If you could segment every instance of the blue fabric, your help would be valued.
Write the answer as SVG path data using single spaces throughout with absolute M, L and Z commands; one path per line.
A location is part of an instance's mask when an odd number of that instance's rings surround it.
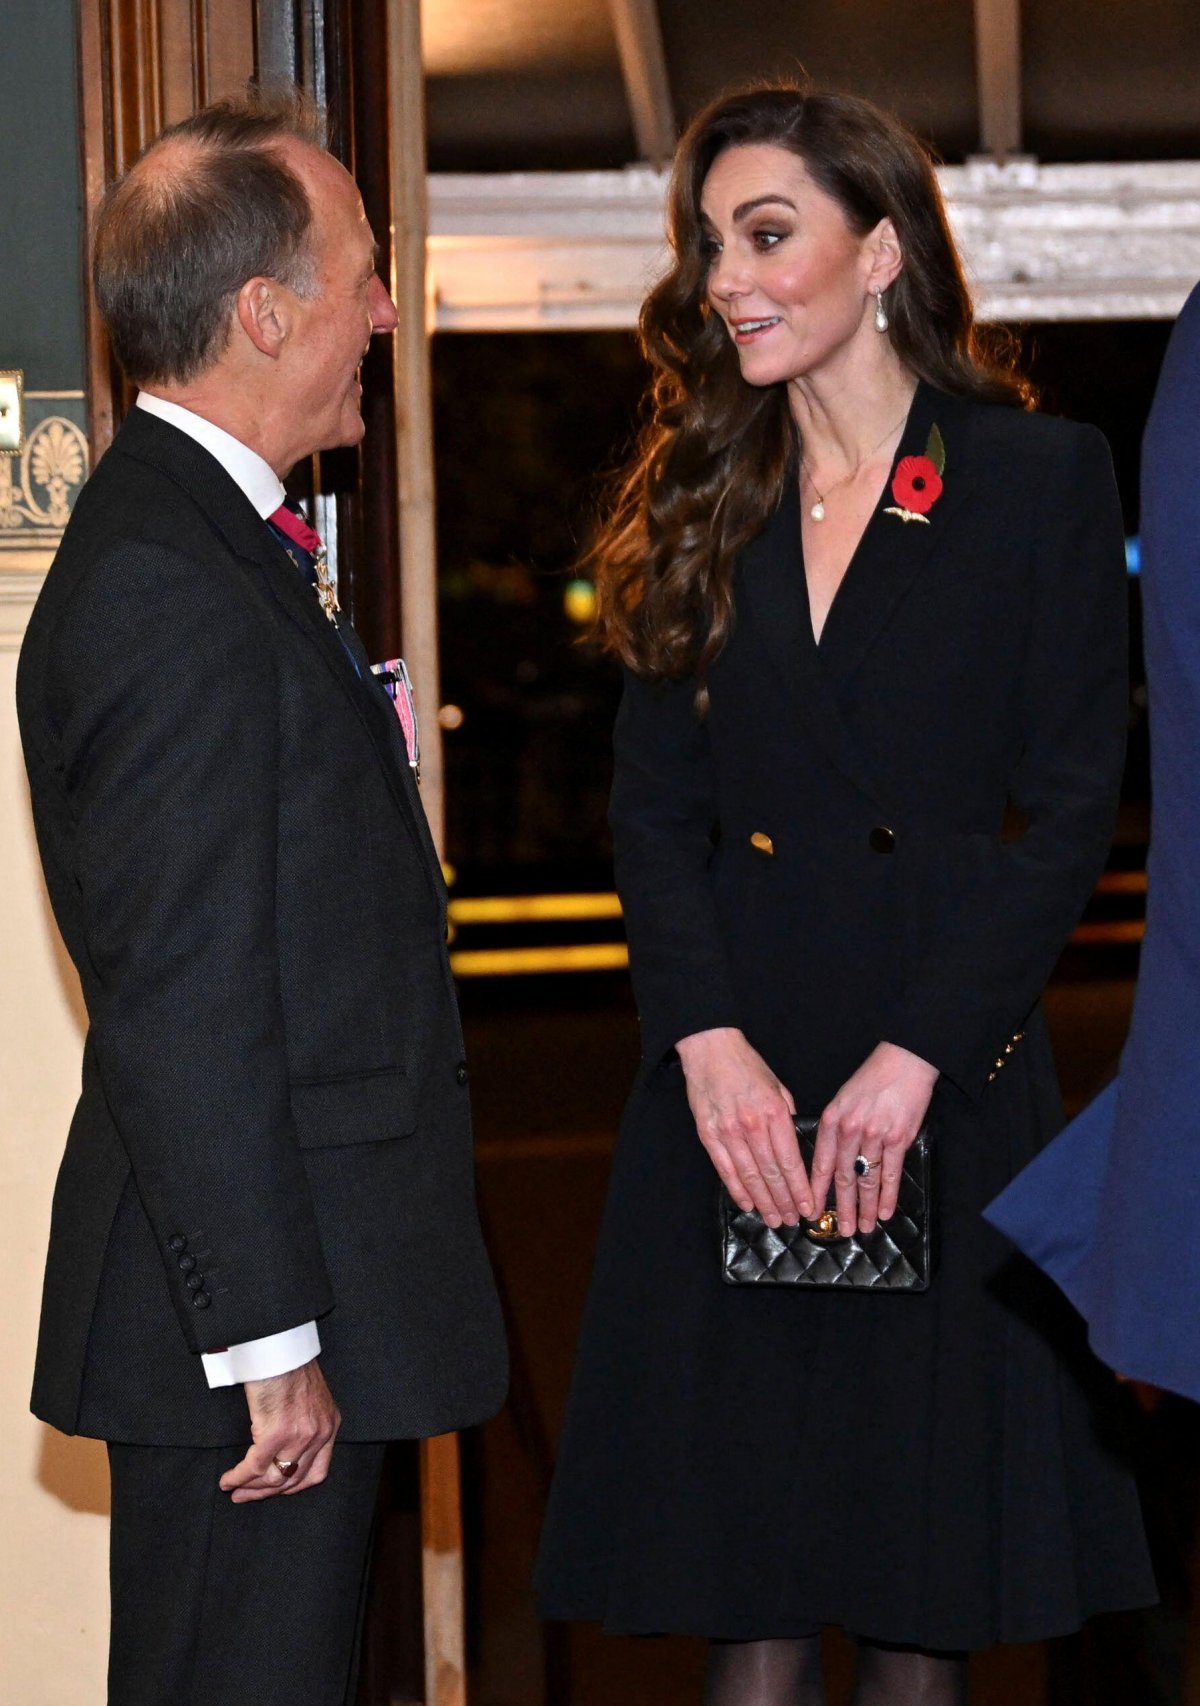
M 1120 1372 L 1200 1400 L 1200 883 L 1197 866 L 1200 861 L 1200 293 L 1196 287 L 1172 334 L 1142 447 L 1142 583 L 1150 713 L 1153 813 L 1146 928 L 1133 1019 L 1118 1078 L 992 1204 L 986 1216 L 1053 1278 L 1085 1317 L 1096 1353 Z

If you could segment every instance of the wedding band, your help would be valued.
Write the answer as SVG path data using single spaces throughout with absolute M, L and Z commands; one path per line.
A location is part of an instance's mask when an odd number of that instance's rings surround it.
M 295 1473 L 298 1468 L 298 1462 L 291 1460 L 282 1460 L 274 1456 L 272 1460 L 274 1466 L 278 1469 L 285 1479 L 290 1479 Z
M 854 1172 L 860 1178 L 866 1179 L 871 1172 L 880 1162 L 873 1162 L 860 1153 L 855 1158 L 853 1165 Z

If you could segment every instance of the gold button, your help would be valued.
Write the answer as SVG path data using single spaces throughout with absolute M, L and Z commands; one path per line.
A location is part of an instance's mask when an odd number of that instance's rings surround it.
M 773 856 L 775 851 L 772 838 L 764 832 L 758 831 L 751 833 L 750 843 L 756 850 L 767 856 Z

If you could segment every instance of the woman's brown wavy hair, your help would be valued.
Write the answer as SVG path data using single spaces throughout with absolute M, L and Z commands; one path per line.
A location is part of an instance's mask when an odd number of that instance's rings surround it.
M 799 156 L 816 185 L 838 202 L 852 232 L 865 236 L 885 217 L 893 220 L 903 257 L 903 270 L 888 291 L 889 338 L 911 372 L 946 393 L 1017 406 L 1029 405 L 1031 388 L 1015 374 L 1010 340 L 980 335 L 930 156 L 919 140 L 894 118 L 864 99 L 787 84 L 756 85 L 719 98 L 693 120 L 678 146 L 668 194 L 666 222 L 673 263 L 642 306 L 640 342 L 655 374 L 648 394 L 649 416 L 633 460 L 621 476 L 589 559 L 596 571 L 598 636 L 602 644 L 637 673 L 656 680 L 696 674 L 700 709 L 706 704 L 705 674 L 729 635 L 732 617 L 732 575 L 738 552 L 759 532 L 778 502 L 797 446 L 784 383 L 756 388 L 745 382 L 724 323 L 708 306 L 700 201 L 705 178 L 719 153 L 741 144 L 774 144 Z

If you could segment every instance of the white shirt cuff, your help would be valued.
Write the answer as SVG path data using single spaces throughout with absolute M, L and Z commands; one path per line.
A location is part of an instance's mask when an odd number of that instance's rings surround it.
M 309 1321 L 299 1326 L 261 1338 L 240 1343 L 221 1351 L 202 1353 L 201 1359 L 209 1389 L 271 1378 L 295 1370 L 319 1355 L 321 1348 L 316 1321 Z

